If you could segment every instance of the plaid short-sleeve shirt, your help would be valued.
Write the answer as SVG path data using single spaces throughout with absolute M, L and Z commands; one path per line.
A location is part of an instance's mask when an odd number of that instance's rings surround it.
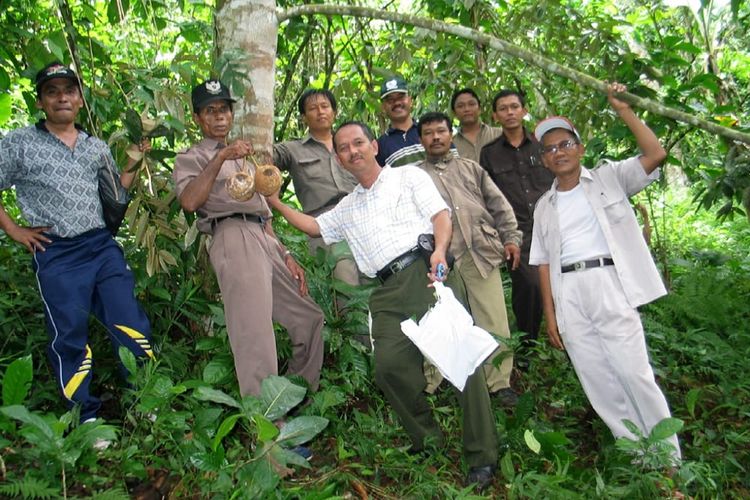
M 413 166 L 406 166 L 395 169 L 386 165 L 375 182 L 368 190 L 359 185 L 333 209 L 316 218 L 324 241 L 328 244 L 338 241 L 346 240 L 361 272 L 373 278 L 376 273 L 394 259 L 414 247 L 420 234 L 433 232 L 432 217 L 448 207 L 427 173 Z

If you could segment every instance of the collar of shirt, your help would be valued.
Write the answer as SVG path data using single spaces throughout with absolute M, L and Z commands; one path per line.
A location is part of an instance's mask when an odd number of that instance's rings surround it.
M 383 183 L 385 178 L 391 174 L 392 168 L 390 165 L 386 164 L 385 166 L 381 168 L 380 172 L 377 178 L 373 184 L 370 188 L 366 188 L 359 183 L 355 186 L 354 191 L 360 194 L 362 194 L 374 189 L 376 189 L 379 185 Z
M 386 135 L 402 134 L 406 134 L 412 129 L 416 129 L 417 127 L 417 121 L 415 117 L 412 117 L 412 125 L 409 130 L 404 130 L 393 127 L 392 124 L 389 124 L 389 127 L 386 132 Z
M 223 149 L 226 145 L 226 144 L 211 138 L 204 137 L 202 140 L 197 143 L 198 147 L 203 149 L 214 150 Z
M 518 147 L 521 147 L 528 142 L 529 143 L 534 141 L 534 139 L 530 132 L 524 127 L 523 129 L 524 133 L 524 138 L 521 143 Z M 503 133 L 498 139 L 504 146 L 515 147 L 509 142 L 505 133 Z
M 442 156 L 437 158 L 426 157 L 425 162 L 434 167 L 442 170 L 446 168 L 450 162 L 452 160 L 456 158 L 452 150 Z
M 46 119 L 40 119 L 35 125 L 36 129 L 46 133 L 50 133 L 50 132 L 46 125 Z M 75 122 L 74 126 L 78 131 L 84 133 L 87 137 L 92 135 L 87 131 L 79 124 Z
M 581 167 L 579 181 L 579 185 L 581 180 L 585 180 L 587 182 L 592 182 L 593 178 L 590 170 L 582 166 Z M 559 179 L 555 178 L 550 189 L 551 195 L 550 197 L 551 201 L 556 203 L 557 197 L 557 192 L 558 180 Z

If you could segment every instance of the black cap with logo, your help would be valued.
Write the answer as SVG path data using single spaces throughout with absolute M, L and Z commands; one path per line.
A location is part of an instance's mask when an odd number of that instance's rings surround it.
M 62 78 L 72 80 L 80 87 L 80 82 L 75 72 L 71 69 L 58 61 L 54 61 L 46 66 L 37 73 L 35 79 L 35 84 L 37 92 L 39 92 L 43 84 L 50 80 L 57 78 Z
M 238 102 L 230 96 L 229 88 L 220 81 L 212 79 L 205 82 L 197 86 L 193 89 L 191 93 L 193 109 L 196 113 L 203 107 L 212 102 L 219 100 L 227 101 L 231 103 Z

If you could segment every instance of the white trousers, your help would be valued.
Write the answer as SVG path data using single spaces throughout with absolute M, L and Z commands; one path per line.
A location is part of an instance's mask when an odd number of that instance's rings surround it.
M 564 344 L 586 395 L 595 410 L 616 437 L 635 438 L 621 421 L 625 419 L 632 421 L 645 436 L 661 420 L 671 416 L 666 399 L 656 382 L 648 357 L 643 329 L 638 311 L 628 304 L 614 266 L 607 266 L 578 272 L 570 272 L 562 275 L 562 298 L 561 311 L 564 315 L 566 331 L 561 333 Z M 680 459 L 680 450 L 678 440 L 675 434 L 668 440 L 675 448 L 674 458 Z

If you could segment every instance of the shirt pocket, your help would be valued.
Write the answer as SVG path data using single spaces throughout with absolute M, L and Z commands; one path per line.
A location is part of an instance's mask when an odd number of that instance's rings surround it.
M 608 221 L 612 224 L 620 224 L 629 213 L 632 213 L 632 209 L 628 198 L 622 196 L 612 198 L 604 198 L 602 207 Z
M 299 158 L 298 163 L 300 168 L 298 174 L 301 180 L 318 180 L 330 177 L 325 170 L 323 162 L 320 158 Z

